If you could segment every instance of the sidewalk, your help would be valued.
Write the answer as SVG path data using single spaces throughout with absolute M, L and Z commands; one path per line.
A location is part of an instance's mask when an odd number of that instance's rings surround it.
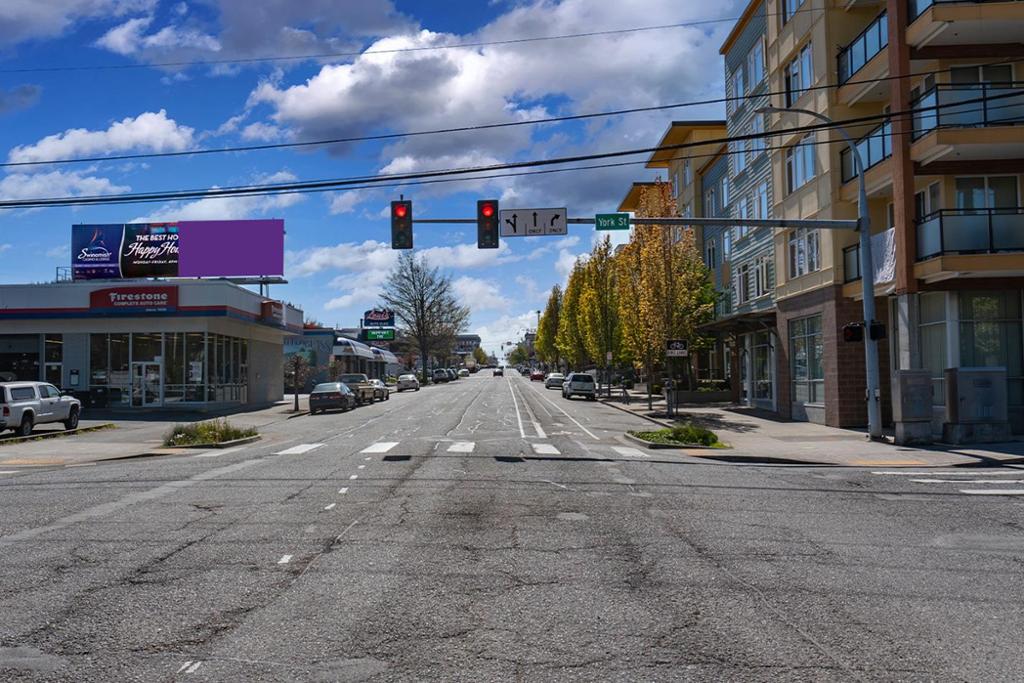
M 12 443 L 0 439 L 0 469 L 32 467 L 83 465 L 104 460 L 120 459 L 150 455 L 186 455 L 202 452 L 203 449 L 169 449 L 162 446 L 164 436 L 175 424 L 209 420 L 224 416 L 235 426 L 261 428 L 287 420 L 291 414 L 292 402 L 290 395 L 286 400 L 263 409 L 230 414 L 189 412 L 137 413 L 109 413 L 90 410 L 90 417 L 99 419 L 82 420 L 82 426 L 111 422 L 117 428 L 42 440 Z M 300 409 L 305 410 L 307 406 L 306 396 L 300 394 Z M 41 433 L 48 430 L 42 425 L 37 431 Z
M 1003 462 L 1024 462 L 1024 441 L 973 446 L 954 446 L 935 444 L 925 447 L 905 447 L 886 442 L 867 441 L 864 431 L 834 428 L 806 422 L 785 421 L 766 412 L 738 406 L 716 404 L 705 406 L 688 405 L 677 408 L 678 419 L 688 419 L 715 432 L 721 440 L 732 447 L 728 450 L 685 450 L 687 455 L 742 462 L 799 463 L 863 467 L 944 467 L 994 465 Z M 666 407 L 664 399 L 656 398 L 651 411 L 647 408 L 646 395 L 631 394 L 628 406 L 615 394 L 611 400 L 601 398 L 602 402 L 669 427 L 672 422 L 664 418 Z

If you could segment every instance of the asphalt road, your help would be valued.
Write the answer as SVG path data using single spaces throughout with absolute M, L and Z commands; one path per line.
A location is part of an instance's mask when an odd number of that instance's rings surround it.
M 113 461 L 85 467 L 0 472 L 0 680 L 590 681 L 763 680 L 1020 681 L 1024 676 L 1021 632 L 1024 625 L 1024 497 L 1005 494 L 1024 487 L 1024 468 L 927 472 L 737 465 L 633 448 L 620 434 L 648 423 L 610 407 L 561 397 L 517 376 L 497 378 L 482 374 L 346 413 L 302 417 L 269 427 L 268 442 L 194 456 Z

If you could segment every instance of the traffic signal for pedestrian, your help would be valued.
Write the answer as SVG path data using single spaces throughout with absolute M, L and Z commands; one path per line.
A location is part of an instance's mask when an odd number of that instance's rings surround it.
M 391 201 L 391 227 L 392 249 L 413 249 L 412 213 L 412 202 L 408 200 Z
M 874 341 L 882 340 L 886 338 L 886 328 L 883 323 L 876 321 L 872 321 L 869 327 L 869 338 Z
M 864 325 L 860 322 L 851 322 L 843 326 L 843 338 L 844 342 L 862 342 L 864 338 Z
M 478 200 L 477 207 L 478 249 L 499 249 L 499 205 L 498 200 Z

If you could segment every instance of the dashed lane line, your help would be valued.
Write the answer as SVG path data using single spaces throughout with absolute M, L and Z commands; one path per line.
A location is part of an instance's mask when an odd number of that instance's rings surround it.
M 279 564 L 288 564 L 291 560 L 293 556 L 289 554 L 287 554 L 282 556 L 280 560 L 276 563 Z
M 358 479 L 358 475 L 354 474 L 352 476 L 351 474 L 349 478 L 350 480 L 354 480 Z
M 398 442 L 377 442 L 360 451 L 363 453 L 385 453 L 389 451 L 393 448 L 398 445 Z
M 982 495 L 995 496 L 999 495 L 1006 496 L 1019 496 L 1024 495 L 1024 489 L 961 489 L 960 493 L 971 495 Z
M 536 391 L 538 397 L 539 397 L 554 407 L 567 417 L 588 435 L 596 441 L 600 441 L 599 437 L 598 437 L 562 408 L 543 395 Z
M 337 492 L 340 494 L 345 494 L 349 491 L 348 487 L 343 487 Z
M 330 503 L 330 504 L 324 507 L 324 509 L 325 511 L 333 509 L 336 505 L 336 503 Z
M 300 444 L 284 450 L 274 453 L 274 455 L 300 455 L 311 451 L 321 447 L 325 444 L 322 443 L 315 443 L 311 444 Z

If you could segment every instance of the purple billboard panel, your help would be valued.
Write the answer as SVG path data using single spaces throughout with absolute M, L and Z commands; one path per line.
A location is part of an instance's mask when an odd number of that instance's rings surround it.
M 182 221 L 178 223 L 179 249 L 178 277 L 225 277 L 284 276 L 284 221 L 280 219 L 254 220 Z

